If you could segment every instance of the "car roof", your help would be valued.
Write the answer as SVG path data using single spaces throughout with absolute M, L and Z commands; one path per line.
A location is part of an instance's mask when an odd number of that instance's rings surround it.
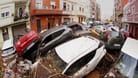
M 9 39 L 9 40 L 4 41 L 2 48 L 2 50 L 9 48 L 14 46 L 13 41 L 13 39 Z
M 39 35 L 42 37 L 51 33 L 56 31 L 60 31 L 59 30 L 67 28 L 68 27 L 62 26 L 56 26 L 58 27 L 54 27 L 46 31 L 45 31 Z
M 128 37 L 125 42 L 121 50 L 121 52 L 122 52 L 138 60 L 138 40 Z
M 90 52 L 94 50 L 98 47 L 99 43 L 99 40 L 96 39 L 92 37 L 87 37 L 89 36 L 85 37 L 83 36 L 78 38 L 77 38 L 62 44 L 56 47 L 55 50 L 60 58 L 64 61 L 64 62 L 69 63 L 74 60 L 76 59 L 76 60 L 82 57 Z

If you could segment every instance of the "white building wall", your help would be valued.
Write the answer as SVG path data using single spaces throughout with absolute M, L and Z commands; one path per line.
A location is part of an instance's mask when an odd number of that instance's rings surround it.
M 8 25 L 14 22 L 13 20 L 14 18 L 14 10 L 15 12 L 14 5 L 15 7 L 14 3 L 7 3 L 9 4 L 1 5 L 0 6 L 0 27 L 2 27 L 6 25 Z M 6 15 L 6 12 L 8 12 L 8 15 Z M 4 16 L 1 15 L 4 13 Z
M 60 0 L 60 7 L 62 11 L 63 9 L 63 4 L 65 1 L 67 5 L 67 9 L 69 4 L 69 10 L 63 11 L 63 14 L 67 14 L 70 15 L 70 22 L 74 21 L 77 22 L 79 21 L 78 16 L 85 16 L 86 18 L 90 17 L 90 0 Z M 80 10 L 80 6 L 82 10 L 83 7 L 84 11 L 83 12 L 81 11 Z M 72 11 L 72 7 L 73 5 L 73 9 Z M 63 19 L 62 19 L 63 21 L 65 20 Z M 64 18 L 64 17 L 63 16 L 63 18 Z M 73 20 L 72 21 L 72 19 L 73 19 Z
M 13 1 L 14 0 L 0 0 L 0 5 L 4 5 Z
M 12 27 L 10 25 L 8 28 L 9 38 L 12 39 L 13 39 Z
M 3 41 L 2 30 L 0 28 L 0 50 L 2 47 Z

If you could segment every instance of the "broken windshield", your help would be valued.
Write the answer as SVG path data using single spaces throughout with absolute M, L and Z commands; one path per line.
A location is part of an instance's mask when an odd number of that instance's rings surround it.
M 60 72 L 62 72 L 66 66 L 68 64 L 66 63 L 59 57 L 55 51 L 56 50 L 52 50 L 50 51 L 49 51 L 47 55 L 46 60 L 50 62 L 49 63 L 52 67 L 53 68 L 57 71 Z
M 138 70 L 137 66 L 138 68 L 137 64 L 137 60 L 133 58 L 132 57 L 122 53 L 122 54 L 119 61 L 116 66 L 116 67 L 120 73 L 124 76 L 128 77 L 129 78 L 138 78 L 138 74 L 137 76 L 138 72 Z

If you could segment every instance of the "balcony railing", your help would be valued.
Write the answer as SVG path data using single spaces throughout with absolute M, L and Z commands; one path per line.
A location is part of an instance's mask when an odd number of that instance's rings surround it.
M 45 8 L 37 8 L 33 11 L 35 12 L 34 15 L 61 15 L 62 14 L 62 10 L 50 8 L 51 9 Z
M 16 16 L 14 16 L 14 21 L 17 21 L 22 19 L 26 19 L 30 16 L 27 15 L 22 17 Z

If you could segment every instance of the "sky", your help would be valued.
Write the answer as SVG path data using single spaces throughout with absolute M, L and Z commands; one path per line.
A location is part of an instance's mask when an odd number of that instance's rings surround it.
M 97 0 L 97 1 L 101 6 L 101 18 L 104 19 L 109 19 L 110 17 L 111 15 L 112 17 L 113 11 L 114 0 Z

